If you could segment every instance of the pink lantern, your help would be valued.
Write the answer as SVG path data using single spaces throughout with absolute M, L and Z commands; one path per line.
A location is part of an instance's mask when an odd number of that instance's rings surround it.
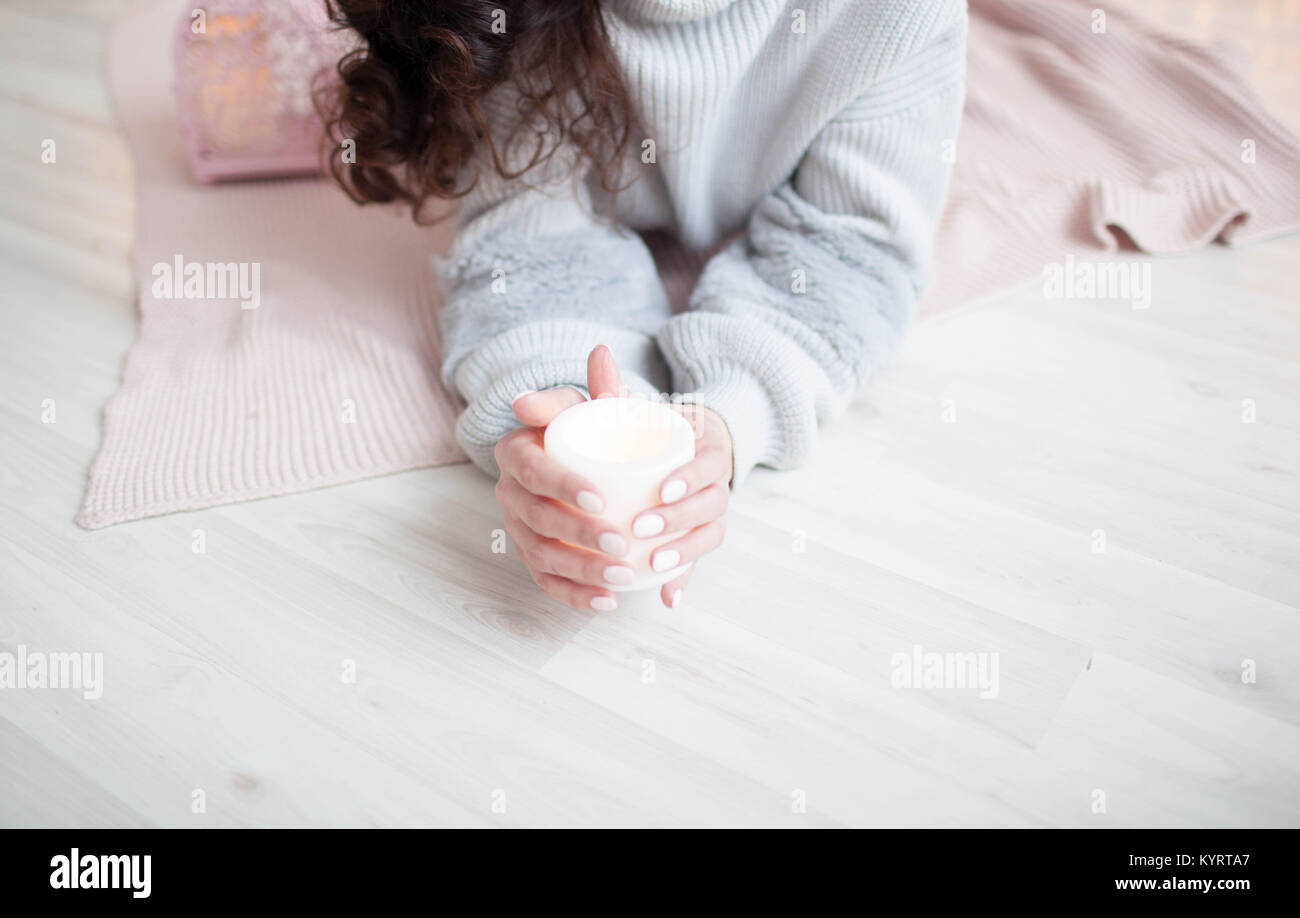
M 327 17 L 324 0 L 213 0 L 205 6 L 186 11 L 177 26 L 175 42 L 175 87 L 178 121 L 194 178 L 206 183 L 235 179 L 321 174 L 324 164 L 325 128 L 313 102 L 313 90 L 336 75 L 335 64 L 354 44 Z

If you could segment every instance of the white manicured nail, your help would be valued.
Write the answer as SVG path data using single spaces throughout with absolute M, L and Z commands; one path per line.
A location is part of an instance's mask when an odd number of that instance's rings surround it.
M 602 512 L 604 508 L 603 500 L 596 493 L 586 490 L 580 490 L 576 496 L 577 505 L 583 510 L 592 514 L 598 514 Z
M 522 391 L 515 395 L 512 401 L 512 405 L 520 399 L 528 395 L 535 393 L 538 390 L 532 389 Z
M 679 588 L 673 592 L 670 601 L 670 608 L 675 609 L 679 606 L 682 598 L 682 589 Z
M 666 504 L 673 503 L 680 499 L 686 494 L 687 488 L 687 483 L 681 479 L 672 479 L 663 485 L 661 492 L 661 501 Z
M 664 549 L 655 553 L 652 559 L 652 567 L 654 571 L 659 572 L 669 570 L 677 566 L 680 562 L 680 553 L 671 549 Z
M 601 550 L 608 554 L 620 557 L 627 553 L 628 547 L 625 539 L 617 533 L 611 532 L 605 532 L 600 535 L 598 539 L 598 545 Z
M 631 584 L 635 579 L 635 573 L 632 568 L 624 565 L 611 565 L 604 568 L 603 572 L 603 576 L 606 582 L 618 585 L 624 585 Z
M 614 611 L 617 607 L 617 602 L 613 597 L 607 596 L 595 596 L 590 601 L 590 606 L 597 611 Z
M 632 530 L 635 537 L 642 538 L 651 537 L 660 534 L 666 526 L 664 517 L 658 514 L 643 514 L 634 521 Z

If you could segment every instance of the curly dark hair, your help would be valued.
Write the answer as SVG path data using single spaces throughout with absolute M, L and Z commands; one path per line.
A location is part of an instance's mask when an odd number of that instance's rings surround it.
M 337 63 L 341 84 L 323 104 L 334 148 L 330 155 L 330 171 L 357 203 L 407 202 L 419 224 L 429 199 L 453 199 L 468 193 L 478 181 L 477 173 L 466 182 L 465 171 L 482 144 L 498 174 L 511 180 L 550 159 L 563 143 L 572 144 L 581 159 L 599 170 L 604 187 L 613 191 L 630 131 L 630 99 L 596 0 L 325 0 L 332 21 L 358 34 L 363 43 Z M 519 92 L 519 119 L 498 145 L 480 105 L 485 95 L 508 81 Z M 520 169 L 508 170 L 506 152 L 518 141 L 534 148 Z M 355 140 L 355 162 L 347 162 L 337 140 Z

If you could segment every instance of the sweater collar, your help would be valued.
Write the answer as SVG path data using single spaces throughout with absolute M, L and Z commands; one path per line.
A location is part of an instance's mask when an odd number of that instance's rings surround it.
M 611 7 L 615 7 L 628 18 L 656 22 L 682 22 L 706 18 L 733 4 L 737 0 L 606 0 Z

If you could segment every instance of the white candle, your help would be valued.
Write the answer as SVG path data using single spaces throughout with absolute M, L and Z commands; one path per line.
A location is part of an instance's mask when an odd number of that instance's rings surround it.
M 544 446 L 546 452 L 566 467 L 586 477 L 606 501 L 601 517 L 626 538 L 632 550 L 620 561 L 633 569 L 637 578 L 632 584 L 607 587 L 614 591 L 636 591 L 656 587 L 684 573 L 689 563 L 661 573 L 651 570 L 649 556 L 658 546 L 680 537 L 681 532 L 665 533 L 648 540 L 631 535 L 633 518 L 660 504 L 659 488 L 670 473 L 695 457 L 695 436 L 691 425 L 679 412 L 662 403 L 643 398 L 622 398 L 612 397 L 586 401 L 570 407 L 553 419 L 545 431 Z

